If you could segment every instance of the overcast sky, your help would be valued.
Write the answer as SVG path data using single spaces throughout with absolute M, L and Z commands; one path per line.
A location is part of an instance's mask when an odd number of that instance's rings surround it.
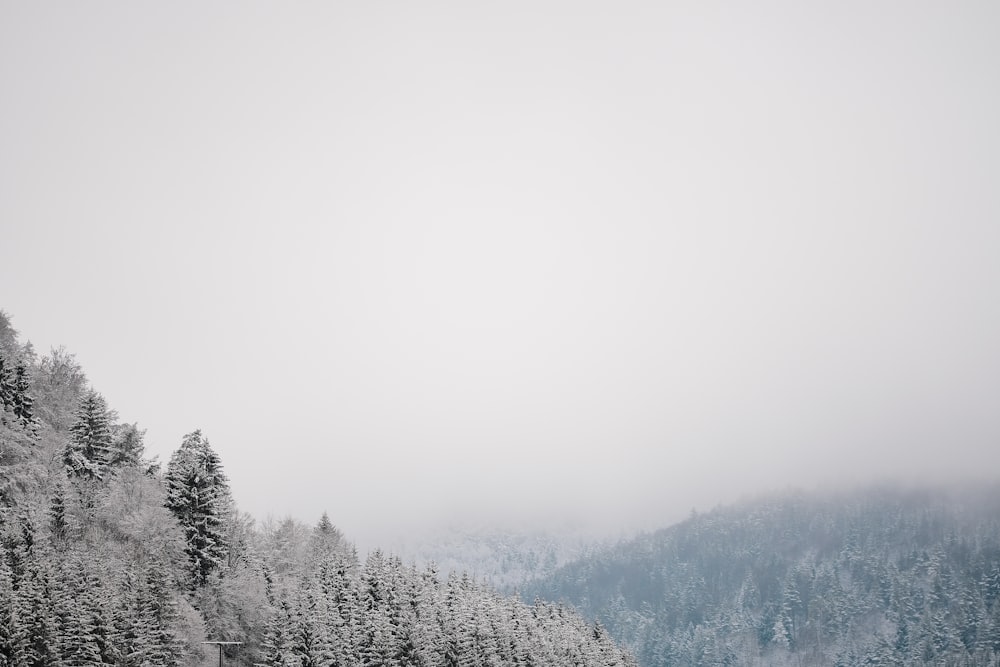
M 221 455 L 239 505 L 260 518 L 290 514 L 312 523 L 324 509 L 352 537 L 371 540 L 452 516 L 591 516 L 602 521 L 654 525 L 740 496 L 776 488 L 900 478 L 990 476 L 1000 469 L 1000 8 L 997 2 L 228 2 L 0 2 L 0 306 L 40 352 L 64 343 L 123 419 L 146 427 L 148 449 L 165 461 L 186 432 L 200 427 Z

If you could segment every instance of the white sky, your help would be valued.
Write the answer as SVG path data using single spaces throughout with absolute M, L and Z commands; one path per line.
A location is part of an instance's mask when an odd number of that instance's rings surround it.
M 667 523 L 690 510 L 770 488 L 887 478 L 989 476 L 1000 470 L 1000 9 L 996 2 L 480 2 L 474 3 L 0 2 L 0 307 L 40 350 L 65 343 L 123 419 L 146 426 L 149 449 L 165 461 L 187 431 L 201 428 L 221 455 L 243 510 L 314 521 L 323 510 L 356 539 L 376 539 L 452 515 L 590 516 L 610 523 Z

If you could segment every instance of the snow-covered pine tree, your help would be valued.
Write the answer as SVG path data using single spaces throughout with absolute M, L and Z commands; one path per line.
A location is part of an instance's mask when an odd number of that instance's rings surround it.
M 424 570 L 418 574 L 414 572 L 413 581 L 408 590 L 409 603 L 412 607 L 414 614 L 413 622 L 414 626 L 411 636 L 413 647 L 412 663 L 422 667 L 443 664 L 446 642 L 440 615 L 443 609 L 436 566 L 433 562 L 425 566 Z
M 87 480 L 98 480 L 102 479 L 110 457 L 112 441 L 111 424 L 111 417 L 104 399 L 98 392 L 92 390 L 85 393 L 81 399 L 76 414 L 76 419 L 70 427 L 70 437 L 63 454 L 63 462 L 69 477 Z
M 477 591 L 466 573 L 459 575 L 450 572 L 446 585 L 442 623 L 447 640 L 444 649 L 444 663 L 449 667 L 468 667 L 475 664 L 477 659 L 475 641 L 475 616 L 473 608 Z
M 77 600 L 85 600 L 89 610 L 89 616 L 101 664 L 116 664 L 121 657 L 120 648 L 115 641 L 115 629 L 113 619 L 113 611 L 119 604 L 118 585 L 107 570 L 101 571 L 97 569 L 101 562 L 83 562 L 83 581 L 85 588 L 84 593 L 78 595 Z
M 344 537 L 340 530 L 336 528 L 329 518 L 328 514 L 324 511 L 318 523 L 313 529 L 310 539 L 310 545 L 311 559 L 314 565 L 330 558 L 337 549 L 343 548 Z
M 294 610 L 290 619 L 289 644 L 295 664 L 301 667 L 318 667 L 330 664 L 333 657 L 329 635 L 330 623 L 324 609 L 318 605 L 315 597 L 309 590 L 308 583 L 304 582 L 297 595 Z
M 150 631 L 148 636 L 149 642 L 146 647 L 151 664 L 167 667 L 178 667 L 184 658 L 182 647 L 174 630 L 178 614 L 174 594 L 166 573 L 166 567 L 160 563 L 152 562 L 146 573 L 145 586 L 140 590 L 138 601 L 141 612 L 148 619 Z
M 228 482 L 223 472 L 220 459 L 203 436 L 200 429 L 186 435 L 180 447 L 171 457 L 166 473 L 167 491 L 166 507 L 176 516 L 185 533 L 186 543 L 185 551 L 190 561 L 191 583 L 195 588 L 206 584 L 210 574 L 223 563 L 227 552 L 224 524 L 232 506 Z
M 48 510 L 49 524 L 50 531 L 53 543 L 57 548 L 63 545 L 68 535 L 68 521 L 66 512 L 65 497 L 65 491 L 62 484 L 57 484 L 50 500 L 50 505 Z
M 358 582 L 354 575 L 358 565 L 356 555 L 352 553 L 337 553 L 321 564 L 319 582 L 324 606 L 328 613 L 330 625 L 330 641 L 333 663 L 337 665 L 351 665 L 360 663 L 360 638 L 362 631 L 362 612 Z
M 57 651 L 58 625 L 53 599 L 54 584 L 50 564 L 46 562 L 39 562 L 32 559 L 26 565 L 24 575 L 20 579 L 17 594 L 19 608 L 26 632 L 24 638 L 24 648 L 27 665 L 40 665 L 57 664 L 59 659 Z
M 276 608 L 272 609 L 265 631 L 262 644 L 264 664 L 274 667 L 283 667 L 293 659 L 291 644 L 291 631 L 292 619 L 290 607 L 287 602 L 283 602 Z
M 14 386 L 12 370 L 4 355 L 0 352 L 0 414 L 9 407 L 12 408 L 14 404 Z
M 28 426 L 34 422 L 34 415 L 33 410 L 34 400 L 30 392 L 30 377 L 26 366 L 22 363 L 18 363 L 15 369 L 15 374 L 13 382 L 13 390 L 12 394 L 14 415 L 24 426 Z
M 14 589 L 13 580 L 13 573 L 7 563 L 6 557 L 0 557 L 0 667 L 27 667 L 27 634 L 24 621 L 21 617 L 20 601 Z
M 95 600 L 82 554 L 71 554 L 57 570 L 51 596 L 53 602 L 56 622 L 56 640 L 54 644 L 57 648 L 62 664 L 74 666 L 98 665 L 102 663 L 99 641 L 99 630 L 95 615 Z
M 364 629 L 361 635 L 360 651 L 363 665 L 389 665 L 398 651 L 399 638 L 397 629 L 392 622 L 392 613 L 395 594 L 391 577 L 391 565 L 381 550 L 377 549 L 370 553 L 366 560 L 361 580 L 362 625 Z

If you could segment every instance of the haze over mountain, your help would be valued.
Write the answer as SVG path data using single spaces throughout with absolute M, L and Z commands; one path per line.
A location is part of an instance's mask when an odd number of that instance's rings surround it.
M 694 515 L 676 525 L 593 552 L 522 586 L 523 597 L 567 601 L 592 619 L 598 619 L 614 637 L 633 650 L 644 667 L 682 665 L 798 666 L 845 665 L 921 665 L 988 666 L 1000 661 L 1000 484 L 951 489 L 875 487 L 834 494 L 780 493 Z
M 0 3 L 0 303 L 40 353 L 65 343 L 124 421 L 142 423 L 149 452 L 165 460 L 191 429 L 201 428 L 228 465 L 234 498 L 247 511 L 312 521 L 326 509 L 363 545 L 374 545 L 433 520 L 530 517 L 544 523 L 568 517 L 618 531 L 623 523 L 652 528 L 762 489 L 895 479 L 946 481 L 980 476 L 1000 468 L 1000 142 L 1000 5 L 965 0 L 916 6 L 908 2 L 723 6 L 692 2 L 434 4 L 430 5 L 186 3 Z
M 281 666 L 456 667 L 485 664 L 634 667 L 634 657 L 618 648 L 603 629 L 562 606 L 538 602 L 529 606 L 501 595 L 460 572 L 439 573 L 432 565 L 419 568 L 376 548 L 363 559 L 325 512 L 312 526 L 290 519 L 258 522 L 235 504 L 223 462 L 200 430 L 189 432 L 164 466 L 146 458 L 143 429 L 121 422 L 72 356 L 60 351 L 42 357 L 20 342 L 5 313 L 0 310 L 0 665 L 7 667 L 48 667 L 52 665 L 195 667 L 220 664 Z

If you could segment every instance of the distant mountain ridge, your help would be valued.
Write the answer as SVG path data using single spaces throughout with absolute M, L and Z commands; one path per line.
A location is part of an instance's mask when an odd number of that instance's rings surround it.
M 634 650 L 644 667 L 676 665 L 1000 665 L 1000 484 L 957 490 L 880 487 L 839 494 L 784 493 L 698 514 L 672 527 L 623 542 L 570 563 L 522 588 L 523 597 L 565 601 L 604 625 L 612 636 Z

